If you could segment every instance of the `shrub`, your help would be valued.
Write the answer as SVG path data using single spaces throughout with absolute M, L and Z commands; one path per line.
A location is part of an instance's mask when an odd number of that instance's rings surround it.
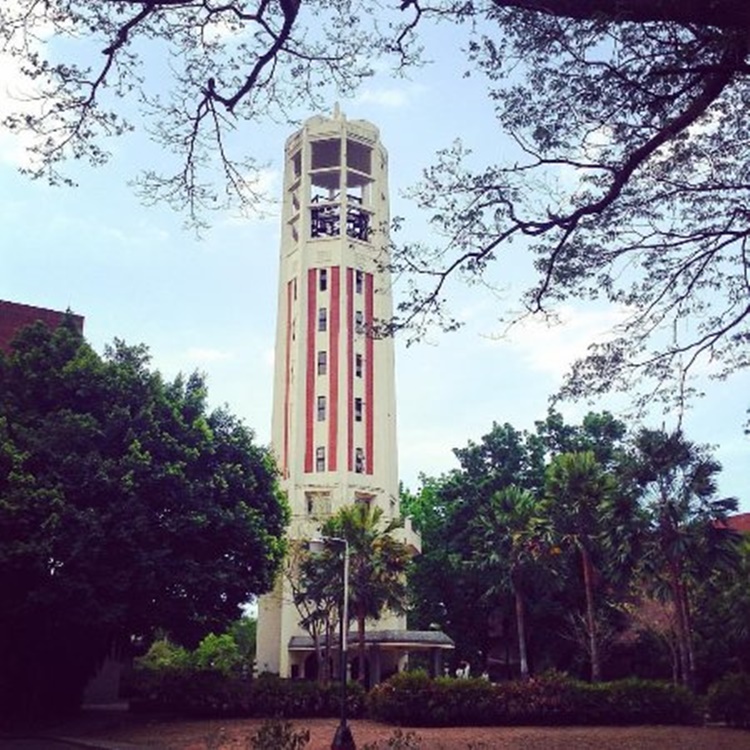
M 155 670 L 141 667 L 133 671 L 127 680 L 124 697 L 129 698 L 132 710 L 140 712 L 169 712 L 203 717 L 240 716 L 294 718 L 317 717 L 335 717 L 340 715 L 340 686 L 336 683 L 320 685 L 314 682 L 285 680 L 272 675 L 262 675 L 255 680 L 237 675 L 227 675 L 215 670 L 179 669 L 175 668 Z M 357 683 L 349 683 L 347 694 L 347 712 L 352 718 L 364 714 L 365 700 L 364 689 Z
M 165 636 L 154 641 L 144 656 L 138 657 L 135 661 L 136 666 L 151 670 L 164 670 L 185 668 L 189 666 L 191 657 L 190 653 L 184 648 L 173 643 Z
M 191 656 L 192 665 L 199 670 L 214 670 L 226 675 L 240 673 L 245 663 L 239 648 L 232 635 L 226 633 L 218 636 L 210 632 L 200 643 Z
M 369 697 L 371 716 L 382 721 L 420 726 L 434 725 L 605 724 L 667 723 L 674 724 L 696 723 L 701 718 L 698 703 L 690 691 L 665 683 L 635 679 L 591 685 L 556 674 L 550 674 L 523 682 L 510 682 L 493 685 L 483 680 L 430 679 L 425 676 L 398 676 L 372 690 Z
M 732 726 L 749 728 L 750 724 L 750 675 L 743 673 L 736 673 L 726 675 L 710 686 L 708 693 L 708 708 L 710 717 L 717 721 L 723 721 Z
M 250 692 L 251 714 L 255 716 L 306 717 L 334 717 L 340 715 L 341 710 L 340 689 L 339 683 L 330 683 L 320 684 L 308 681 L 286 680 L 270 674 L 260 675 L 253 683 Z M 361 684 L 349 682 L 347 686 L 347 715 L 354 717 L 363 715 L 365 708 L 365 691 Z
M 287 721 L 271 720 L 263 723 L 259 729 L 250 739 L 250 747 L 254 750 L 300 750 L 308 744 L 310 737 L 309 730 L 302 730 L 295 732 L 292 724 Z
M 141 668 L 134 669 L 124 681 L 123 696 L 129 699 L 131 711 L 140 712 L 165 712 L 204 716 L 232 716 L 247 715 L 249 710 L 251 680 L 242 677 L 225 675 L 213 670 L 198 670 L 190 668 L 153 670 Z
M 410 731 L 405 733 L 398 727 L 387 740 L 383 744 L 379 742 L 365 744 L 361 750 L 420 750 L 421 746 L 421 738 L 415 733 Z

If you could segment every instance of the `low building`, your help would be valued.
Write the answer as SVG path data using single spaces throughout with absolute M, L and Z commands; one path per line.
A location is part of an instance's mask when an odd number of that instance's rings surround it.
M 79 332 L 83 333 L 84 320 L 82 316 L 73 314 L 69 312 L 63 312 L 4 300 L 0 300 L 0 351 L 9 352 L 11 343 L 21 329 L 40 321 L 51 328 L 57 328 L 67 317 L 72 319 Z

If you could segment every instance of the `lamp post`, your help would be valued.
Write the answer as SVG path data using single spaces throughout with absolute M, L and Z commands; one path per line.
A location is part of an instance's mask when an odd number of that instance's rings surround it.
M 322 537 L 311 540 L 309 547 L 312 552 L 322 552 L 327 545 L 338 545 L 343 547 L 343 599 L 341 607 L 340 626 L 340 654 L 339 659 L 341 687 L 341 709 L 340 722 L 333 739 L 330 750 L 356 750 L 356 746 L 350 729 L 347 723 L 347 677 L 348 655 L 347 641 L 349 580 L 349 546 L 346 539 L 338 537 Z

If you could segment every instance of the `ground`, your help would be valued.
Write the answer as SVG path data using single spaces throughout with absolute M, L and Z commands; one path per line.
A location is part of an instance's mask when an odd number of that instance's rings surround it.
M 551 728 L 520 727 L 404 728 L 404 732 L 412 731 L 420 737 L 420 750 L 750 750 L 750 732 L 718 727 L 669 727 L 650 726 L 621 728 L 603 727 L 573 727 Z M 72 738 L 88 743 L 89 747 L 101 747 L 116 750 L 251 750 L 250 739 L 262 722 L 256 720 L 181 720 L 132 715 L 125 711 L 101 710 L 88 710 L 78 719 L 47 731 L 54 736 Z M 364 720 L 351 721 L 352 732 L 358 750 L 364 750 L 366 745 L 376 743 L 377 750 L 387 750 L 386 742 L 394 733 L 394 727 Z M 310 730 L 310 741 L 304 750 L 329 750 L 338 721 L 315 719 L 293 721 L 295 728 Z M 9 747 L 0 736 L 0 748 Z

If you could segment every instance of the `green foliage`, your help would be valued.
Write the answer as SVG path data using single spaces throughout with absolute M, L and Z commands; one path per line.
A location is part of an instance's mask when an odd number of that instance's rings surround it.
M 218 636 L 210 632 L 200 643 L 194 652 L 192 659 L 196 668 L 200 670 L 213 670 L 225 675 L 240 671 L 243 666 L 243 660 L 239 648 L 233 637 L 228 632 Z
M 623 725 L 646 723 L 681 724 L 698 723 L 701 718 L 699 703 L 690 692 L 681 687 L 661 682 L 634 679 L 594 684 L 576 681 L 554 672 L 531 680 L 493 684 L 483 680 L 430 679 L 423 675 L 410 678 L 395 677 L 372 690 L 368 698 L 371 715 L 378 720 L 394 723 L 406 723 L 413 726 L 602 724 Z
M 426 629 L 436 623 L 457 642 L 456 659 L 468 659 L 476 673 L 488 668 L 503 679 L 517 674 L 515 655 L 520 646 L 519 592 L 524 613 L 529 672 L 538 672 L 552 666 L 577 671 L 579 646 L 563 637 L 567 618 L 584 606 L 583 586 L 574 568 L 575 547 L 554 542 L 563 533 L 570 542 L 569 529 L 560 527 L 563 514 L 555 515 L 557 504 L 544 498 L 545 470 L 562 453 L 577 452 L 591 454 L 599 470 L 617 490 L 610 498 L 606 513 L 599 508 L 599 529 L 606 528 L 608 534 L 597 547 L 597 576 L 605 571 L 611 592 L 626 587 L 632 559 L 634 497 L 622 491 L 616 471 L 622 458 L 627 437 L 625 425 L 607 412 L 587 414 L 579 425 L 567 424 L 559 413 L 551 410 L 544 420 L 536 421 L 535 432 L 519 431 L 510 426 L 494 424 L 491 432 L 455 452 L 462 467 L 440 478 L 424 478 L 420 494 L 403 493 L 402 506 L 422 535 L 422 554 L 415 559 L 409 575 L 415 605 L 409 624 Z M 488 663 L 488 655 L 510 654 L 514 664 L 501 668 Z M 537 564 L 533 562 L 536 548 L 556 552 Z M 538 533 L 518 529 L 532 522 Z M 503 493 L 523 493 L 500 501 Z M 544 544 L 534 545 L 530 538 L 537 536 Z
M 750 674 L 744 673 L 727 674 L 709 687 L 708 695 L 708 707 L 711 718 L 716 721 L 723 721 L 732 726 L 750 728 Z
M 182 669 L 191 666 L 191 654 L 187 649 L 171 642 L 168 638 L 163 637 L 154 641 L 145 655 L 138 657 L 135 661 L 136 666 L 145 669 L 154 671 L 159 670 Z
M 239 651 L 240 656 L 243 662 L 248 665 L 252 665 L 255 660 L 256 654 L 257 630 L 257 619 L 253 617 L 243 616 L 231 624 L 227 632 L 231 635 Z
M 549 574 L 551 563 L 560 550 L 554 540 L 548 503 L 537 498 L 529 491 L 511 485 L 494 493 L 472 522 L 472 545 L 475 551 L 472 563 L 487 575 L 489 584 L 484 595 L 496 600 L 510 591 L 515 600 L 516 625 L 521 678 L 529 676 L 526 637 L 526 616 L 529 600 L 547 595 L 554 582 Z
M 85 682 L 116 643 L 126 648 L 134 636 L 149 642 L 159 628 L 170 633 L 176 642 L 192 647 L 210 631 L 219 632 L 238 616 L 242 604 L 269 587 L 283 555 L 287 510 L 278 494 L 270 453 L 254 444 L 252 432 L 224 410 L 208 412 L 206 387 L 199 374 L 169 382 L 149 369 L 147 349 L 117 342 L 100 358 L 71 326 L 51 331 L 41 324 L 21 331 L 9 355 L 0 355 L 0 601 L 0 703 L 9 715 L 19 716 L 71 711 L 77 706 Z
M 345 506 L 325 522 L 321 530 L 324 536 L 347 540 L 349 552 L 349 614 L 356 620 L 359 644 L 359 664 L 366 664 L 365 639 L 366 619 L 378 619 L 384 609 L 400 613 L 404 612 L 407 602 L 406 571 L 410 561 L 410 552 L 406 545 L 395 537 L 394 532 L 404 524 L 400 518 L 386 519 L 382 508 L 365 503 L 356 503 L 350 506 Z M 323 584 L 330 584 L 330 564 L 321 566 L 318 572 L 324 575 Z M 343 573 L 343 568 L 339 566 L 335 580 Z M 358 677 L 364 683 L 365 674 L 362 669 Z M 343 553 L 339 548 L 337 554 Z
M 709 578 L 696 588 L 694 597 L 693 622 L 697 639 L 701 684 L 710 684 L 724 674 L 739 671 L 750 672 L 750 536 L 745 535 L 735 543 L 736 558 L 733 565 L 723 565 L 712 572 Z
M 255 679 L 235 674 L 223 674 L 216 670 L 201 670 L 192 668 L 147 669 L 140 667 L 130 674 L 125 695 L 129 699 L 132 709 L 141 712 L 158 712 L 169 711 L 185 715 L 207 717 L 238 716 L 299 718 L 314 717 L 335 717 L 341 715 L 340 689 L 338 683 L 318 683 L 307 681 L 281 679 L 273 675 L 265 674 Z M 349 683 L 347 693 L 347 714 L 354 717 L 363 715 L 365 708 L 365 692 L 359 683 Z
M 738 505 L 735 498 L 717 498 L 717 476 L 722 468 L 706 448 L 687 440 L 680 430 L 668 433 L 663 430 L 641 429 L 634 439 L 634 448 L 628 468 L 640 490 L 641 500 L 646 510 L 649 526 L 642 563 L 642 573 L 654 589 L 659 585 L 668 592 L 675 609 L 680 676 L 685 685 L 695 686 L 695 642 L 690 613 L 690 591 L 695 584 L 708 579 L 718 567 L 736 565 L 738 561 L 735 535 L 719 523 Z
M 574 548 L 580 561 L 581 581 L 586 601 L 584 641 L 591 666 L 591 680 L 596 681 L 602 678 L 599 631 L 596 615 L 595 588 L 594 584 L 595 568 L 595 554 L 603 549 L 602 541 L 608 531 L 606 509 L 617 486 L 614 477 L 603 469 L 592 450 L 557 455 L 551 461 L 546 471 L 545 492 L 552 502 L 550 506 L 555 530 L 561 541 Z
M 256 733 L 250 738 L 250 747 L 254 750 L 300 750 L 308 744 L 310 739 L 310 732 L 306 729 L 295 731 L 290 721 L 269 720 L 263 723 Z

